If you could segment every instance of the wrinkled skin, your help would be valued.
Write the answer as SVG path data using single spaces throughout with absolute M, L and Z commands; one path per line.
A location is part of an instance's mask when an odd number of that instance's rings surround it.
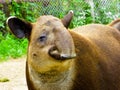
M 72 30 L 68 30 L 68 27 L 70 23 L 73 16 L 73 12 L 71 10 L 63 19 L 59 19 L 53 16 L 48 15 L 44 16 L 40 16 L 35 23 L 29 23 L 15 17 L 10 17 L 7 21 L 9 27 L 10 27 L 11 31 L 16 37 L 21 38 L 25 37 L 28 38 L 29 42 L 27 58 L 26 67 L 26 75 L 28 87 L 29 90 L 119 90 L 120 88 L 120 42 L 119 21 L 114 21 L 108 25 L 94 24 L 87 25 L 75 28 Z

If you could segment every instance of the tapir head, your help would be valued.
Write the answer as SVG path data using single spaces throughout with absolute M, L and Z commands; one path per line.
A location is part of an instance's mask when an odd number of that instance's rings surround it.
M 68 30 L 67 29 L 69 25 L 73 15 L 73 13 L 71 10 L 63 19 L 59 19 L 50 15 L 40 16 L 35 23 L 32 23 L 26 22 L 22 20 L 15 17 L 12 17 L 8 18 L 7 23 L 11 31 L 16 37 L 21 38 L 25 37 L 28 38 L 29 42 L 28 53 L 28 62 L 33 64 L 34 67 L 38 68 L 41 64 L 41 66 L 46 64 L 51 65 L 51 62 L 53 62 L 53 63 L 62 61 L 63 62 L 68 61 L 76 56 L 74 44 L 73 40 Z M 39 64 L 38 66 L 34 66 L 34 65 Z

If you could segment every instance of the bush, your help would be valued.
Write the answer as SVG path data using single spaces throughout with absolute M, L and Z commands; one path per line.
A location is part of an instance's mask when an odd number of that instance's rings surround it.
M 24 2 L 18 3 L 13 0 L 11 4 L 9 5 L 10 15 L 11 16 L 15 16 L 19 18 L 25 19 L 27 21 L 34 22 L 39 15 L 38 16 L 38 11 L 37 10 L 32 8 L 33 7 L 37 6 L 33 3 L 28 2 Z
M 0 33 L 1 31 L 4 35 L 6 33 L 6 29 L 5 31 L 6 28 L 5 25 L 6 17 L 3 11 L 1 9 L 0 11 Z M 0 4 L 0 8 L 3 8 L 3 6 L 4 5 Z
M 10 58 L 14 58 L 21 57 L 21 56 L 26 54 L 27 47 L 27 43 L 28 43 L 27 39 L 18 39 L 14 36 L 9 33 L 11 32 L 7 32 L 9 31 L 5 29 L 9 27 L 5 27 L 5 23 L 7 18 L 5 15 L 5 14 L 1 9 L 0 11 L 0 15 L 1 13 L 0 18 L 0 60 L 4 60 L 4 59 L 6 60 Z M 35 10 L 32 10 L 32 7 L 36 5 L 33 3 L 25 2 L 17 3 L 13 0 L 12 1 L 11 5 L 10 3 L 9 6 L 10 16 L 16 16 L 16 17 L 25 19 L 27 21 L 34 22 L 38 16 L 37 10 L 33 9 Z M 0 4 L 0 8 L 4 7 L 2 6 L 4 5 Z
M 14 58 L 21 57 L 23 55 L 25 55 L 27 48 L 27 42 L 29 42 L 25 39 L 20 39 L 14 38 L 16 37 L 8 33 L 6 36 L 3 36 L 0 32 L 0 60 L 4 60 L 5 58 L 5 60 L 10 58 Z

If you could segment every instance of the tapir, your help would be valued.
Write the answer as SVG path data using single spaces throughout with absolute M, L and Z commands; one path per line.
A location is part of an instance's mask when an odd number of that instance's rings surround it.
M 120 90 L 120 30 L 119 19 L 118 22 L 114 21 L 111 23 L 107 25 L 99 24 L 90 24 L 81 26 L 71 29 L 68 28 L 71 21 L 74 15 L 73 16 L 73 11 L 69 11 L 69 13 L 65 15 L 62 19 L 60 19 L 51 15 L 45 15 L 41 16 L 33 23 L 28 22 L 22 19 L 20 19 L 16 17 L 11 17 L 7 19 L 7 23 L 12 33 L 18 38 L 27 38 L 29 42 L 27 55 L 26 66 L 26 75 L 27 85 L 29 90 Z

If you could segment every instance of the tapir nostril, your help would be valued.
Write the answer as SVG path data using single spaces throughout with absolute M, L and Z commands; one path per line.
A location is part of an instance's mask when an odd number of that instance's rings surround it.
M 58 47 L 53 46 L 52 49 L 51 47 L 48 53 L 50 56 L 56 59 L 58 59 L 60 56 L 60 54 L 57 48 Z
M 35 57 L 38 55 L 35 53 L 32 54 L 34 58 Z

